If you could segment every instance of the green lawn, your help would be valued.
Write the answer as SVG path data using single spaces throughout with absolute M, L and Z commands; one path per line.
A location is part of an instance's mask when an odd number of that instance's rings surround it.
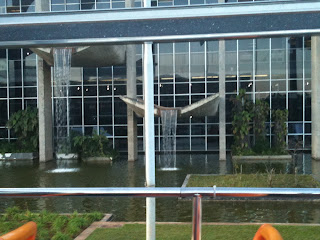
M 320 187 L 320 183 L 313 178 L 312 176 L 308 175 L 282 174 L 264 174 L 259 173 L 255 174 L 244 174 L 222 175 L 210 175 L 206 176 L 196 175 L 192 175 L 189 180 L 187 187 L 211 187 L 215 185 L 218 187 L 270 187 L 297 188 L 316 188 Z
M 102 213 L 92 213 L 82 214 L 74 213 L 68 216 L 64 215 L 60 215 L 55 213 L 51 213 L 44 211 L 40 213 L 33 213 L 29 211 L 23 211 L 16 207 L 8 208 L 4 214 L 0 216 L 0 236 L 17 228 L 30 221 L 33 221 L 37 223 L 37 239 L 42 240 L 72 240 L 77 236 L 94 221 L 98 221 L 102 219 L 103 215 Z
M 228 239 L 247 240 L 252 239 L 259 227 L 254 225 L 226 226 L 206 225 L 202 227 L 202 240 L 223 240 Z M 124 239 L 137 240 L 145 239 L 145 225 L 137 224 L 127 224 L 123 227 L 119 228 L 104 228 L 96 229 L 86 240 L 100 240 L 107 239 L 120 240 Z M 320 227 L 316 226 L 275 226 L 282 236 L 284 240 L 320 240 Z M 157 240 L 174 240 L 191 239 L 192 228 L 191 223 L 187 225 L 156 225 L 156 236 Z

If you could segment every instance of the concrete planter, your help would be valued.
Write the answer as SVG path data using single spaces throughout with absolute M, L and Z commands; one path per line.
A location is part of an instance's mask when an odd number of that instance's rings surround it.
M 265 162 L 285 162 L 292 161 L 292 155 L 258 155 L 254 156 L 232 156 L 232 161 L 235 162 L 246 162 L 250 163 L 250 162 L 254 163 Z
M 87 158 L 83 158 L 82 161 L 87 162 L 112 162 L 112 158 L 108 157 L 89 157 Z
M 55 156 L 57 160 L 77 160 L 78 158 L 78 154 L 74 153 L 70 153 L 66 154 L 62 153 L 56 153 Z
M 38 159 L 38 153 L 34 153 L 30 152 L 32 153 L 10 153 L 0 154 L 0 160 L 31 160 Z

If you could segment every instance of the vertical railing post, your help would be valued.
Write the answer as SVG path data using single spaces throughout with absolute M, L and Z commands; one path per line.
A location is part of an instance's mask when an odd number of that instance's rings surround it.
M 192 236 L 192 240 L 201 240 L 201 233 L 202 215 L 202 205 L 201 201 L 202 197 L 200 194 L 195 194 L 193 198 L 193 223 Z

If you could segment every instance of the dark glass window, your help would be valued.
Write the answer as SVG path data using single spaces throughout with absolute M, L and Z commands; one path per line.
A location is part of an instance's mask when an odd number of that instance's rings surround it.
M 96 98 L 85 98 L 84 101 L 84 124 L 87 125 L 93 125 L 97 124 L 97 102 Z
M 112 98 L 99 98 L 99 106 L 100 120 L 100 125 L 111 125 L 112 123 Z
M 82 99 L 72 98 L 68 101 L 70 101 L 70 125 L 82 125 Z

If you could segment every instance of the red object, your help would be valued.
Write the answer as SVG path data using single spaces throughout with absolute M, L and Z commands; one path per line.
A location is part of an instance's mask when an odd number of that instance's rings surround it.
M 0 240 L 35 240 L 37 231 L 37 226 L 35 222 L 29 221 L 31 222 L 29 222 L 18 228 L 0 237 Z
M 273 227 L 269 224 L 263 224 L 258 230 L 253 239 L 254 240 L 283 240 L 283 239 L 278 231 Z

